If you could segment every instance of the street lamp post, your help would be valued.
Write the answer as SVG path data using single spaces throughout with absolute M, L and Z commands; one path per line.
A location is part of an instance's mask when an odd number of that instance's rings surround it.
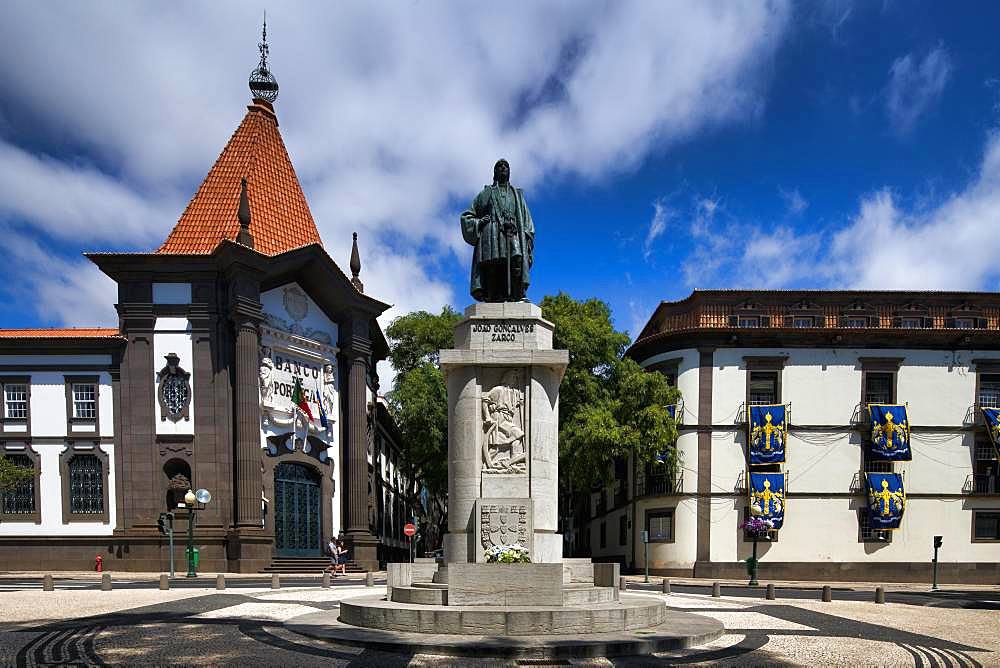
M 184 497 L 184 503 L 188 510 L 188 532 L 187 549 L 188 571 L 185 577 L 192 578 L 197 577 L 194 547 L 194 539 L 195 511 L 203 509 L 205 505 L 212 499 L 211 494 L 205 489 L 199 489 L 195 492 L 189 489 Z M 199 503 L 201 507 L 195 507 Z

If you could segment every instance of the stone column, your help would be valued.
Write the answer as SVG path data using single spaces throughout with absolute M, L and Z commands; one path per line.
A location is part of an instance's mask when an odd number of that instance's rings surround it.
M 250 528 L 261 529 L 262 524 L 261 507 L 262 476 L 261 471 L 260 409 L 258 388 L 259 358 L 259 318 L 239 308 L 234 315 L 236 353 L 235 357 L 236 375 L 235 380 L 236 412 L 236 525 L 238 529 Z
M 347 488 L 345 534 L 350 558 L 359 566 L 370 571 L 378 570 L 377 538 L 370 533 L 368 510 L 368 422 L 367 387 L 368 367 L 371 354 L 367 320 L 355 319 L 350 322 L 348 335 L 343 341 L 344 354 L 347 366 L 347 409 L 346 440 L 344 473 Z

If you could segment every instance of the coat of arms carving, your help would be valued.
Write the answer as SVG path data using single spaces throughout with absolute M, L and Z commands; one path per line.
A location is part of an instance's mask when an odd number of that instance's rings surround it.
M 182 419 L 186 421 L 190 420 L 190 407 L 192 396 L 192 391 L 190 381 L 190 373 L 179 366 L 179 356 L 173 352 L 165 355 L 166 365 L 156 376 L 159 384 L 157 395 L 161 411 L 161 421 L 171 420 L 176 423 Z
M 308 299 L 304 292 L 296 287 L 286 287 L 283 291 L 283 304 L 286 311 L 291 318 L 297 322 L 305 318 L 308 313 Z

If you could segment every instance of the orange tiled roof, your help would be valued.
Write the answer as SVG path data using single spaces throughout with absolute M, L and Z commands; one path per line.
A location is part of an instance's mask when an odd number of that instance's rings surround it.
M 256 99 L 248 108 L 248 113 L 232 136 L 165 242 L 156 252 L 175 254 L 207 254 L 213 252 L 223 239 L 235 240 L 240 227 L 237 216 L 242 178 L 246 177 L 251 216 L 250 230 L 256 250 L 267 255 L 275 255 L 300 246 L 322 242 L 279 131 L 276 117 L 270 104 Z
M 0 329 L 0 338 L 102 338 L 116 337 L 120 335 L 118 328 L 38 328 L 36 329 Z

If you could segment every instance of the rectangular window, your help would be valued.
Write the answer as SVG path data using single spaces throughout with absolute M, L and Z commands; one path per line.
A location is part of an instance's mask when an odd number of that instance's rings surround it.
M 871 403 L 884 404 L 892 403 L 894 394 L 893 389 L 894 374 L 891 372 L 866 372 L 865 377 L 864 402 L 866 405 Z
M 1000 540 L 1000 512 L 974 512 L 974 540 Z
M 648 540 L 651 542 L 674 542 L 674 528 L 673 524 L 674 518 L 673 511 L 661 511 L 647 516 L 647 522 Z
M 849 317 L 844 321 L 847 328 L 864 328 L 868 326 L 868 317 Z
M 600 525 L 599 531 L 600 547 L 604 549 L 607 545 L 607 541 L 606 522 L 602 521 Z
M 983 407 L 1000 408 L 1000 374 L 980 374 L 979 379 L 979 383 L 978 406 Z
M 954 327 L 957 328 L 968 329 L 972 329 L 976 327 L 976 322 L 975 318 L 954 318 Z
M 627 515 L 623 514 L 619 519 L 619 545 L 624 545 L 627 543 L 628 535 L 628 520 Z
M 987 442 L 977 442 L 975 450 L 975 460 L 973 464 L 972 487 L 970 491 L 975 494 L 994 494 L 998 493 L 997 463 L 992 444 Z
M 779 400 L 778 383 L 778 372 L 774 371 L 751 371 L 750 374 L 748 390 L 748 405 L 776 404 Z
M 815 318 L 812 316 L 796 316 L 793 320 L 793 327 L 798 328 L 810 328 L 815 326 Z
M 901 317 L 900 320 L 900 328 L 923 328 L 923 318 L 919 317 Z
M 2 495 L 2 505 L 0 511 L 3 515 L 29 515 L 37 512 L 35 494 L 36 477 L 32 477 L 17 484 Z M 34 469 L 34 462 L 25 454 L 9 454 L 5 456 L 8 462 L 21 468 Z
M 96 400 L 96 385 L 89 383 L 74 383 L 72 386 L 73 408 L 73 419 L 96 419 L 97 415 Z
M 873 529 L 870 524 L 870 519 L 867 508 L 859 511 L 859 538 L 861 542 L 891 542 L 892 531 Z
M 738 322 L 739 327 L 744 328 L 755 328 L 760 326 L 760 320 L 758 316 L 740 316 Z
M 28 387 L 26 384 L 18 383 L 16 384 L 4 384 L 4 418 L 20 420 L 28 418 Z

